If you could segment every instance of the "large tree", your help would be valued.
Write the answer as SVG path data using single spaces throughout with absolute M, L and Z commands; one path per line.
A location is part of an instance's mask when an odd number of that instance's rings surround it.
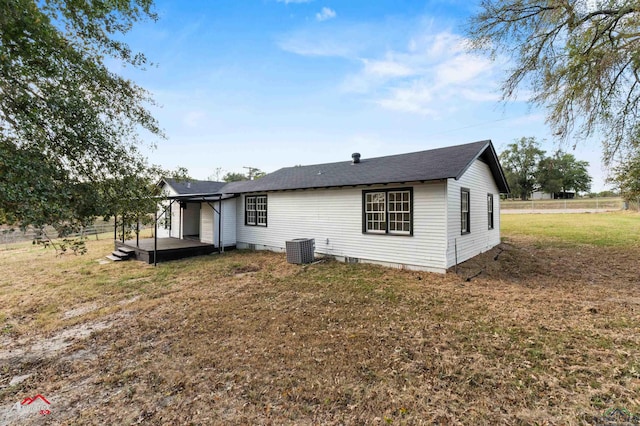
M 121 200 L 138 196 L 140 175 L 148 175 L 146 161 L 140 154 L 141 130 L 157 136 L 163 135 L 148 109 L 153 102 L 145 90 L 106 67 L 106 60 L 142 68 L 147 61 L 143 55 L 132 51 L 121 37 L 140 19 L 156 19 L 152 9 L 152 0 L 93 1 L 85 0 L 0 0 L 0 220 L 23 226 L 31 225 L 83 223 L 115 206 Z
M 618 186 L 621 194 L 625 200 L 629 201 L 631 200 L 635 201 L 640 199 L 640 149 L 627 160 L 613 168 L 613 173 L 610 180 Z
M 504 100 L 514 98 L 520 89 L 529 95 L 533 104 L 547 108 L 547 121 L 555 135 L 576 141 L 595 135 L 603 136 L 604 159 L 608 162 L 616 157 L 623 158 L 625 151 L 638 145 L 640 133 L 639 107 L 640 95 L 640 0 L 482 0 L 479 12 L 470 21 L 469 34 L 474 48 L 487 52 L 494 57 L 505 57 L 511 65 L 502 88 Z
M 500 154 L 500 161 L 503 167 L 512 195 L 519 197 L 523 200 L 527 200 L 529 196 L 537 187 L 537 182 L 536 178 L 538 171 L 538 166 L 544 155 L 544 151 L 540 149 L 540 145 L 534 137 L 523 137 L 511 144 Z
M 541 190 L 548 193 L 565 193 L 571 190 L 578 192 L 589 192 L 591 185 L 591 178 L 588 173 L 588 162 L 577 160 L 574 155 L 558 151 L 551 157 L 544 158 L 539 164 L 537 176 L 537 180 Z

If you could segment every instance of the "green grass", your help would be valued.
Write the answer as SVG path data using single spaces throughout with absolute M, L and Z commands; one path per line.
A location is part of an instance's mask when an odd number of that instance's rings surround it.
M 633 213 L 614 212 L 595 214 L 584 213 L 576 214 L 525 214 L 501 215 L 501 230 L 503 237 L 516 236 L 528 236 L 538 239 L 542 243 L 560 246 L 572 246 L 585 244 L 603 247 L 640 247 L 640 215 Z

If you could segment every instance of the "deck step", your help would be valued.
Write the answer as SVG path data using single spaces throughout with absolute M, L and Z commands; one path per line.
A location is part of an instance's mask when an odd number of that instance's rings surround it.
M 135 253 L 135 249 L 128 247 L 122 246 L 118 248 L 118 250 L 124 253 L 130 254 Z
M 112 255 L 123 259 L 124 260 L 128 259 L 130 257 L 130 253 L 127 253 L 122 251 L 118 249 L 112 252 Z
M 113 255 L 109 255 L 107 256 L 106 257 L 106 258 L 111 260 L 114 261 L 122 261 L 123 259 L 119 257 Z

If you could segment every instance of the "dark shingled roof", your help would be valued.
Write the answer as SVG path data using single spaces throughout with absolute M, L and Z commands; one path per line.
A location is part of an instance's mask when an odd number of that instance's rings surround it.
M 220 191 L 227 193 L 241 193 L 363 185 L 442 180 L 450 178 L 459 179 L 475 159 L 480 159 L 489 165 L 500 192 L 507 193 L 509 189 L 491 141 L 486 140 L 467 144 L 411 153 L 372 158 L 362 158 L 360 163 L 354 164 L 350 161 L 314 165 L 283 168 L 254 181 L 231 182 Z
M 178 195 L 195 194 L 215 194 L 220 192 L 220 189 L 224 187 L 227 183 L 225 182 L 206 181 L 198 180 L 177 180 L 169 178 L 166 178 L 162 180 L 176 191 Z

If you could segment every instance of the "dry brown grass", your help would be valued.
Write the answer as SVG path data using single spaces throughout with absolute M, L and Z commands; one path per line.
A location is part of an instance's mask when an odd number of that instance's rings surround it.
M 640 248 L 542 246 L 528 237 L 513 237 L 501 247 L 461 266 L 458 274 L 438 275 L 332 262 L 306 266 L 288 265 L 283 254 L 236 252 L 162 264 L 155 268 L 136 262 L 98 265 L 95 260 L 109 250 L 111 242 L 90 242 L 88 255 L 55 257 L 51 251 L 30 248 L 0 251 L 1 342 L 0 359 L 0 416 L 18 400 L 40 393 L 52 400 L 50 424 L 591 424 L 609 408 L 618 407 L 640 413 L 640 299 L 637 268 Z M 8 386 L 14 376 L 32 374 L 22 383 Z M 19 422 L 39 424 L 43 419 L 22 416 Z M 39 342 L 50 342 L 54 348 L 48 351 Z

